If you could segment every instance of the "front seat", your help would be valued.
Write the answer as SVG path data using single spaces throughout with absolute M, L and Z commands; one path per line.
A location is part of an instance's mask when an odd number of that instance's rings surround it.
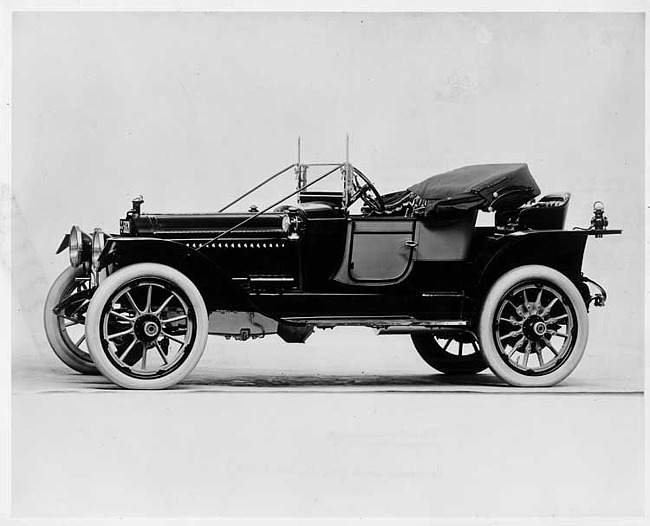
M 384 204 L 384 212 L 378 212 L 371 209 L 367 206 L 363 206 L 361 209 L 362 214 L 367 215 L 379 215 L 400 216 L 407 217 L 412 216 L 414 206 L 418 198 L 417 196 L 408 190 L 399 191 L 390 193 L 381 196 Z

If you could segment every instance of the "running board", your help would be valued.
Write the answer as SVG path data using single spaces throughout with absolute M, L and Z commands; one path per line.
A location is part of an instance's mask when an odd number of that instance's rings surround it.
M 376 335 L 388 335 L 423 334 L 429 334 L 445 332 L 449 333 L 461 331 L 464 332 L 471 332 L 466 327 L 466 325 L 459 326 L 453 325 L 429 325 L 425 326 L 394 326 L 382 328 L 374 328 Z
M 416 334 L 430 334 L 434 332 L 434 330 L 432 327 L 424 326 L 391 326 L 393 327 L 379 328 L 374 329 L 376 335 L 393 335 Z
M 357 326 L 370 327 L 378 330 L 380 334 L 397 334 L 389 331 L 401 330 L 403 334 L 413 332 L 430 331 L 436 329 L 441 329 L 464 328 L 468 326 L 468 322 L 464 320 L 421 320 L 411 317 L 407 318 L 401 317 L 291 317 L 284 320 L 296 323 L 305 323 L 318 328 L 333 328 L 339 326 Z

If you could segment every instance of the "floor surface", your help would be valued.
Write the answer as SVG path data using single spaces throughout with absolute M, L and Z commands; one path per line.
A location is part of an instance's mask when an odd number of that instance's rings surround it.
M 528 390 L 508 388 L 489 373 L 453 378 L 435 373 L 422 362 L 404 338 L 378 338 L 353 330 L 343 338 L 321 337 L 306 345 L 286 345 L 273 338 L 248 344 L 211 339 L 201 363 L 184 383 L 166 391 L 140 392 L 120 390 L 100 376 L 81 376 L 58 364 L 49 349 L 33 349 L 14 360 L 12 410 L 12 513 L 19 517 L 425 517 L 641 516 L 644 508 L 644 428 L 642 375 L 605 375 L 586 361 L 565 382 L 554 388 Z

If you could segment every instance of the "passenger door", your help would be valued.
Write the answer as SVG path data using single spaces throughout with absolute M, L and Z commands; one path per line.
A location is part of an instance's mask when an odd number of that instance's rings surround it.
M 338 271 L 334 278 L 338 282 L 349 284 L 376 285 L 395 283 L 399 282 L 407 277 L 413 265 L 414 255 L 414 250 L 417 244 L 415 224 L 415 220 L 407 218 L 383 218 L 351 217 L 348 223 L 347 230 L 346 245 L 342 261 Z

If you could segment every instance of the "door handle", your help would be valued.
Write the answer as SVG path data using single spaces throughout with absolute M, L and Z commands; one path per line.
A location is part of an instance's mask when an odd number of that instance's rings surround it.
M 418 243 L 416 241 L 410 240 L 406 240 L 404 243 L 404 245 L 408 247 L 413 248 L 417 247 Z

